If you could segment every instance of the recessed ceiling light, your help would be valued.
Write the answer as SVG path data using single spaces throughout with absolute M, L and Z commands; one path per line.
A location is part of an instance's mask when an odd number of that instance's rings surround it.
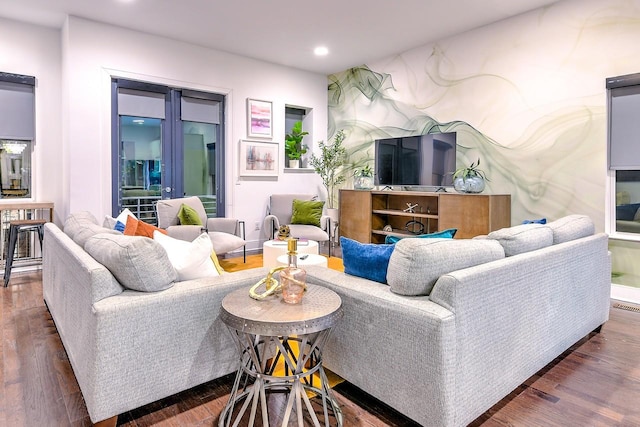
M 142 119 L 135 119 L 131 121 L 134 123 L 139 124 L 144 124 L 144 120 Z
M 329 52 L 328 48 L 324 46 L 319 46 L 314 49 L 314 54 L 317 56 L 324 56 L 328 54 Z

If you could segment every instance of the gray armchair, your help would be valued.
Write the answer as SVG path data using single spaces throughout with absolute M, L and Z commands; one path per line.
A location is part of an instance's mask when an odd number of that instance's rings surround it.
M 196 196 L 182 198 L 158 200 L 156 204 L 158 227 L 166 230 L 169 236 L 182 240 L 192 241 L 203 232 L 207 232 L 212 242 L 214 250 L 218 256 L 239 248 L 243 246 L 243 258 L 246 263 L 246 247 L 244 222 L 230 218 L 208 218 L 201 200 Z M 181 225 L 178 216 L 182 204 L 189 206 L 197 212 L 203 225 Z
M 264 220 L 263 229 L 266 237 L 270 239 L 274 238 L 275 234 L 281 225 L 289 225 L 292 237 L 303 238 L 320 242 L 329 241 L 329 255 L 331 255 L 331 246 L 330 242 L 331 234 L 331 222 L 330 217 L 326 215 L 326 210 L 323 209 L 323 214 L 320 220 L 320 227 L 304 224 L 291 224 L 293 209 L 293 199 L 308 201 L 317 199 L 317 195 L 309 194 L 275 194 L 270 196 L 270 201 L 267 214 Z

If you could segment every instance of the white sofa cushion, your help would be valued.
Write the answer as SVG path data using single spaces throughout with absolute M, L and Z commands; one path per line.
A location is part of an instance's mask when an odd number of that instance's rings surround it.
M 190 280 L 205 277 L 211 277 L 220 276 L 212 259 L 213 247 L 211 240 L 207 234 L 203 233 L 190 242 L 174 238 L 166 235 L 158 231 L 154 231 L 153 236 L 154 240 L 164 248 L 173 267 L 177 273 L 179 281 Z
M 572 214 L 546 224 L 553 230 L 553 243 L 555 244 L 562 243 L 584 237 L 592 235 L 595 233 L 595 226 L 591 218 L 585 215 Z
M 511 256 L 547 247 L 553 245 L 553 231 L 549 226 L 535 223 L 530 223 L 501 229 L 491 232 L 487 235 L 487 239 L 497 240 L 505 250 L 505 256 Z
M 171 287 L 177 278 L 177 274 L 170 262 L 167 253 L 162 246 L 150 238 L 138 236 L 128 236 L 120 234 L 100 233 L 88 238 L 84 248 L 91 256 L 106 267 L 120 283 L 123 287 L 144 292 L 151 292 L 163 290 Z
M 442 275 L 457 270 L 500 259 L 505 257 L 503 248 L 497 241 L 489 239 L 462 239 L 435 238 L 431 239 L 403 239 L 397 242 L 390 259 L 387 271 L 387 280 L 392 292 L 403 295 L 415 296 L 422 295 L 429 295 L 436 281 Z
M 107 229 L 99 225 L 97 220 L 94 215 L 87 211 L 83 211 L 71 214 L 67 218 L 64 225 L 64 232 L 77 244 L 83 248 L 88 238 L 100 233 L 121 234 L 116 231 Z

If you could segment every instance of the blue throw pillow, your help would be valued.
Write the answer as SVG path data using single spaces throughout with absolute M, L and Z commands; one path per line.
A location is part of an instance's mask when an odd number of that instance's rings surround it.
M 457 230 L 456 228 L 453 228 L 433 233 L 417 235 L 413 236 L 403 236 L 387 235 L 384 242 L 388 244 L 397 242 L 401 239 L 405 237 L 418 238 L 454 238 L 455 234 L 456 234 Z
M 391 244 L 364 244 L 345 237 L 340 237 L 340 242 L 345 273 L 351 275 L 365 278 L 374 281 L 387 284 L 386 275 L 390 257 L 394 249 L 395 245 Z
M 525 220 L 521 223 L 524 224 L 546 224 L 547 222 L 546 218 L 543 218 L 539 219 L 529 220 Z
M 633 204 L 620 205 L 616 206 L 616 220 L 626 220 L 630 221 L 634 220 L 635 215 L 639 208 L 640 208 L 640 204 L 635 203 Z

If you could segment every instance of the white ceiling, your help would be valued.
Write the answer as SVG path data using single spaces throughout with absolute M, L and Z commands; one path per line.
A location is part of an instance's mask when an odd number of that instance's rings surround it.
M 0 15 L 7 18 L 60 28 L 67 14 L 166 37 L 262 60 L 324 74 L 329 74 L 367 63 L 375 60 L 557 2 L 552 0 L 398 0 L 383 2 L 379 0 L 102 0 L 0 0 Z M 327 46 L 330 52 L 326 57 L 315 57 L 312 50 L 319 45 Z

